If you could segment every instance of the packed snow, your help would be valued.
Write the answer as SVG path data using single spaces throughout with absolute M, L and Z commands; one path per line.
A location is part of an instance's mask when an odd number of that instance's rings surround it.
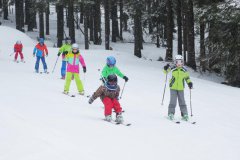
M 101 85 L 100 76 L 100 71 L 105 64 L 105 60 L 108 55 L 116 56 L 118 66 L 122 72 L 128 76 L 130 80 L 126 84 L 120 103 L 125 111 L 123 115 L 126 122 L 132 123 L 131 126 L 116 125 L 103 121 L 103 105 L 99 99 L 89 106 L 87 97 L 77 96 L 73 98 L 62 94 L 65 81 L 60 79 L 61 60 L 58 60 L 56 70 L 52 73 L 57 57 L 58 48 L 49 48 L 49 55 L 46 59 L 48 66 L 49 74 L 40 74 L 34 73 L 35 59 L 32 55 L 34 46 L 37 42 L 32 40 L 26 35 L 8 27 L 0 27 L 0 70 L 1 76 L 0 83 L 2 87 L 0 94 L 0 160 L 7 160 L 106 160 L 110 159 L 119 160 L 157 160 L 161 159 L 168 160 L 176 159 L 183 160 L 224 160 L 228 159 L 235 160 L 240 160 L 240 123 L 239 118 L 240 112 L 238 96 L 240 93 L 240 89 L 227 86 L 215 82 L 199 79 L 197 74 L 190 71 L 191 78 L 193 82 L 192 98 L 193 120 L 197 122 L 195 125 L 187 123 L 176 124 L 166 119 L 169 97 L 169 88 L 167 88 L 163 107 L 161 103 L 165 80 L 165 76 L 162 70 L 165 62 L 151 61 L 135 58 L 132 53 L 126 51 L 86 50 L 80 49 L 87 66 L 87 74 L 80 73 L 84 86 L 86 94 L 91 94 Z M 27 63 L 15 63 L 10 55 L 13 51 L 13 46 L 16 40 L 21 40 L 24 46 L 23 52 Z M 185 97 L 190 114 L 190 91 L 186 87 L 185 92 Z M 77 93 L 75 82 L 72 81 L 70 93 Z M 180 119 L 179 106 L 176 110 L 176 117 Z M 125 81 L 119 78 L 119 84 L 122 88 Z

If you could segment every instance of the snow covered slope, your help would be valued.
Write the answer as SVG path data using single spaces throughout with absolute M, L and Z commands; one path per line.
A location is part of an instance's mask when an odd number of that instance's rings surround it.
M 60 69 L 61 63 L 59 59 L 55 72 L 51 73 L 56 59 L 57 49 L 49 48 L 49 55 L 46 59 L 50 74 L 38 74 L 34 73 L 35 58 L 32 58 L 33 42 L 23 34 L 11 29 L 0 27 L 0 47 L 1 51 L 0 56 L 0 82 L 1 86 L 0 99 L 0 160 L 108 160 L 112 159 L 117 160 L 198 160 L 240 160 L 239 150 L 240 146 L 240 123 L 239 118 L 240 112 L 239 101 L 240 89 L 226 86 L 192 77 L 193 84 L 192 97 L 193 117 L 198 123 L 194 125 L 187 123 L 175 124 L 165 119 L 169 100 L 169 89 L 167 88 L 164 104 L 162 107 L 161 102 L 164 85 L 165 76 L 162 71 L 163 62 L 147 61 L 135 58 L 131 53 L 100 50 L 81 50 L 87 66 L 87 74 L 80 73 L 87 94 L 93 93 L 101 83 L 99 79 L 101 73 L 97 70 L 104 66 L 106 56 L 111 55 L 117 57 L 117 65 L 130 79 L 127 84 L 120 102 L 125 112 L 123 116 L 126 122 L 132 122 L 132 127 L 118 126 L 103 121 L 103 106 L 99 99 L 89 106 L 87 98 L 78 96 L 73 98 L 62 94 L 64 83 L 60 78 Z M 9 56 L 12 51 L 13 44 L 19 39 L 18 35 L 22 36 L 21 39 L 24 45 L 24 55 L 27 63 L 13 63 L 13 57 Z M 189 89 L 185 89 L 185 98 L 189 108 Z M 71 93 L 76 93 L 75 82 L 71 82 Z M 119 84 L 123 87 L 124 81 L 119 78 Z M 179 117 L 179 107 L 175 116 Z

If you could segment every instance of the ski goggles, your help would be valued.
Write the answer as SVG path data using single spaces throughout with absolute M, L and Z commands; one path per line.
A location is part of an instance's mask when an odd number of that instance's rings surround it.
M 183 61 L 181 60 L 177 60 L 175 61 L 176 65 L 183 65 Z

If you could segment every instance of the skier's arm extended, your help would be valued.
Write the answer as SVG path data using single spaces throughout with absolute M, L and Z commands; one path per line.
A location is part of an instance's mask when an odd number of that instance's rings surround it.
M 102 86 L 100 86 L 94 93 L 89 100 L 90 105 L 92 102 L 93 104 L 93 101 L 102 95 L 104 91 L 104 87 Z

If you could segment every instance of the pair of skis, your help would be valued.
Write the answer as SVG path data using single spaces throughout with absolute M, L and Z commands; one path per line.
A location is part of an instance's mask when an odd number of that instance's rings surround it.
M 130 126 L 131 126 L 131 123 L 127 123 L 123 122 L 122 123 L 116 122 L 114 120 L 108 121 L 104 120 L 106 119 L 102 119 L 105 121 L 109 123 L 111 123 L 117 125 Z
M 172 120 L 168 118 L 170 117 L 165 117 L 172 122 L 176 123 L 177 124 L 181 124 L 179 123 L 183 122 L 191 124 L 196 124 L 196 121 L 188 120 L 189 121 L 181 120 L 174 119 Z
M 63 91 L 63 95 L 64 94 L 71 97 L 76 97 L 76 94 L 64 93 Z M 83 94 L 85 95 L 77 94 L 77 95 L 87 98 L 91 97 L 89 96 L 91 95 L 87 95 Z

